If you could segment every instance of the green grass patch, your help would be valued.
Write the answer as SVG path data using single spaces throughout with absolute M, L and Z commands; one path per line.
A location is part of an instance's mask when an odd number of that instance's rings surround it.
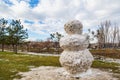
M 42 56 L 32 55 L 22 54 L 18 53 L 20 54 L 15 54 L 11 52 L 0 52 L 0 80 L 13 80 L 15 78 L 21 78 L 21 76 L 16 74 L 19 72 L 25 72 L 30 70 L 30 66 L 38 67 L 41 66 L 60 66 L 59 59 L 59 57 L 47 56 Z M 116 73 L 120 73 L 120 69 L 117 67 L 120 66 L 120 64 L 115 63 L 111 63 L 99 61 L 98 62 L 97 60 L 93 62 L 92 67 L 94 68 L 107 69 L 105 70 L 109 69 L 113 69 L 111 70 Z
M 95 60 L 92 65 L 93 68 L 97 68 L 105 70 L 105 69 L 108 70 L 109 70 L 114 73 L 119 73 L 120 75 L 120 67 L 119 69 L 120 65 L 120 64 L 111 62 L 112 63 L 108 62 L 105 62 L 97 60 Z
M 59 59 L 58 57 L 48 56 L 43 56 L 31 55 L 19 54 L 15 54 L 11 52 L 0 52 L 0 80 L 13 80 L 13 78 L 20 78 L 20 75 L 15 75 L 19 72 L 22 72 L 29 71 L 30 68 L 28 67 L 32 66 L 36 67 L 41 66 L 60 66 Z

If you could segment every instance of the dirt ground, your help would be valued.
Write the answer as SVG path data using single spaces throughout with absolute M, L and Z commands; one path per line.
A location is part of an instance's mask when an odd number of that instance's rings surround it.
M 82 77 L 73 77 L 66 73 L 66 71 L 61 67 L 49 67 L 51 66 L 44 67 L 46 66 L 42 66 L 40 67 L 31 69 L 31 71 L 22 73 L 18 73 L 23 76 L 21 79 L 13 79 L 16 80 L 120 80 L 112 76 L 112 74 L 104 71 L 102 71 L 98 69 L 93 69 L 92 67 L 91 72 L 92 73 L 85 75 L 80 76 Z

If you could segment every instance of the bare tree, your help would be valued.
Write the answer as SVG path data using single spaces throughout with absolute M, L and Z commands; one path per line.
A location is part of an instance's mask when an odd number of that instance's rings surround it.
M 97 36 L 96 34 L 98 40 L 99 48 L 107 48 L 111 47 L 115 48 L 119 42 L 120 45 L 120 32 L 119 28 L 117 24 L 111 24 L 111 22 L 109 21 L 104 21 L 106 22 L 102 22 L 98 28 L 97 32 Z
M 114 49 L 116 46 L 116 44 L 117 40 L 116 42 L 117 32 L 117 26 L 115 24 L 115 27 L 113 28 L 113 32 L 112 36 L 113 34 L 112 43 Z
M 119 49 L 120 45 L 120 28 L 118 26 L 117 28 L 117 38 L 118 44 L 117 46 Z

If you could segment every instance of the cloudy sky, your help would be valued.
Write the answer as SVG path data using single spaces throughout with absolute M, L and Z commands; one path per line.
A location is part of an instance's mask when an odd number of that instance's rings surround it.
M 29 36 L 29 40 L 45 39 L 49 37 L 50 36 L 49 34 L 54 32 L 58 32 L 62 34 L 65 34 L 65 32 L 63 28 L 64 25 L 67 21 L 75 19 L 79 20 L 83 23 L 84 27 L 84 32 L 86 32 L 89 28 L 93 30 L 95 30 L 100 23 L 101 22 L 107 20 L 111 20 L 112 22 L 116 22 L 119 26 L 120 24 L 120 0 L 0 0 L 0 18 L 11 19 L 21 19 L 21 21 L 24 26 L 24 27 L 28 29 Z

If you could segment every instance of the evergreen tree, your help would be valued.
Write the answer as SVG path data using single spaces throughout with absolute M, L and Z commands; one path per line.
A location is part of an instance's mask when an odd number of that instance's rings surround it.
M 59 47 L 60 47 L 59 43 L 60 39 L 64 36 L 63 35 L 57 32 L 56 33 L 50 34 L 51 38 L 55 44 L 56 49 L 59 54 Z
M 20 20 L 12 20 L 12 21 L 7 29 L 9 41 L 10 44 L 12 44 L 14 52 L 17 53 L 17 46 L 21 43 L 25 41 L 23 40 L 28 38 L 28 36 L 27 29 L 24 29 L 23 25 L 21 24 Z
M 6 21 L 3 17 L 1 20 L 0 18 L 0 43 L 2 46 L 2 53 L 4 50 L 4 46 L 6 39 L 6 32 L 7 20 Z

